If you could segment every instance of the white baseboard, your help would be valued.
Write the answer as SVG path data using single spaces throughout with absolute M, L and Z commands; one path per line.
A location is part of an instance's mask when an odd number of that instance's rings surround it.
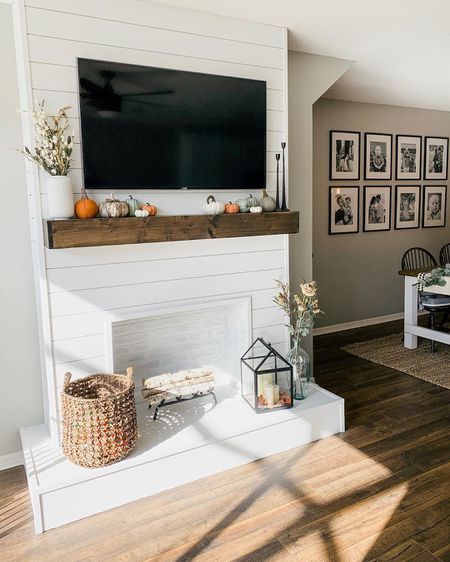
M 0 471 L 15 467 L 24 464 L 23 454 L 21 450 L 16 452 L 0 456 Z
M 317 336 L 337 332 L 383 323 L 398 320 L 404 319 L 404 312 L 398 313 L 355 321 L 337 324 L 313 329 L 313 335 Z

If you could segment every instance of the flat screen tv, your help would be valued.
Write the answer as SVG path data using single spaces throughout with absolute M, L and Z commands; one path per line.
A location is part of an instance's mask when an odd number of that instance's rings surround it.
M 266 138 L 266 83 L 262 81 L 78 58 L 78 71 L 84 183 L 86 188 L 105 189 L 254 189 L 265 186 Z

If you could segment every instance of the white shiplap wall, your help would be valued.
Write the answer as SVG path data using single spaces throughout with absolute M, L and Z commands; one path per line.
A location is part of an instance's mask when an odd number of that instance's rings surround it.
M 58 433 L 58 394 L 64 372 L 68 369 L 78 376 L 106 369 L 105 317 L 126 308 L 161 308 L 167 303 L 232 295 L 250 295 L 252 299 L 253 336 L 262 336 L 285 349 L 286 335 L 282 316 L 272 303 L 276 279 L 285 279 L 287 275 L 287 236 L 275 236 L 62 250 L 47 250 L 43 247 L 42 218 L 46 216 L 47 203 L 45 177 L 28 166 L 28 184 L 38 298 L 41 314 L 44 377 L 47 383 L 48 423 L 55 440 Z M 275 185 L 274 154 L 287 137 L 286 91 L 287 79 L 287 31 L 283 28 L 225 18 L 167 7 L 136 0 L 76 0 L 18 0 L 16 7 L 16 36 L 20 73 L 21 104 L 23 109 L 30 108 L 33 99 L 45 99 L 47 110 L 52 113 L 62 106 L 71 105 L 70 120 L 80 141 L 76 73 L 76 57 L 83 57 L 265 80 L 267 84 L 268 113 L 267 154 L 267 185 L 272 193 Z M 167 192 L 159 190 L 150 193 L 133 192 L 138 199 L 151 201 L 159 207 L 161 214 L 199 213 L 207 192 Z M 71 175 L 75 196 L 79 194 L 82 183 L 80 145 L 76 144 Z M 25 116 L 23 123 L 25 143 L 31 142 L 30 124 Z M 242 196 L 242 191 L 215 194 L 226 200 Z M 98 201 L 108 195 L 103 191 L 90 191 Z M 117 194 L 124 196 L 130 192 L 124 191 Z

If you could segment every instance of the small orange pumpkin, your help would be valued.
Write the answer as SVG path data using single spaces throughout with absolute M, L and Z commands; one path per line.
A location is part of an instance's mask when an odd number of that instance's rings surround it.
M 82 188 L 82 194 L 81 198 L 75 204 L 75 212 L 76 216 L 80 219 L 87 219 L 96 217 L 98 210 L 98 204 L 94 200 L 90 200 L 84 188 Z
M 229 203 L 225 204 L 225 208 L 224 212 L 228 214 L 232 214 L 239 213 L 239 207 L 236 203 L 232 203 L 231 200 Z
M 146 204 L 142 205 L 141 205 L 140 209 L 143 210 L 145 210 L 149 212 L 149 216 L 156 216 L 158 211 L 157 207 L 153 205 L 151 205 L 147 202 Z

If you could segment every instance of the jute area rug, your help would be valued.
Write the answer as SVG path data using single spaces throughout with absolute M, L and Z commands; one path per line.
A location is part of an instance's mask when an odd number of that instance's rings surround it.
M 417 348 L 413 350 L 406 349 L 403 345 L 401 333 L 385 337 L 348 345 L 340 348 L 348 353 L 370 361 L 405 373 L 445 388 L 450 389 L 450 347 L 442 344 L 437 344 L 437 350 L 433 355 L 430 351 L 430 341 L 421 339 Z

